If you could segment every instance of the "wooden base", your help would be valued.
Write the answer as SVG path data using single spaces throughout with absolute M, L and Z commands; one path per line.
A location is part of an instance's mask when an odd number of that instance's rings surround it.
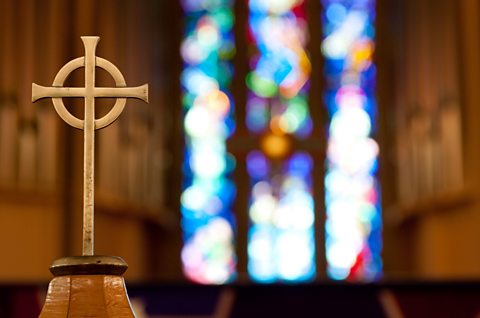
M 56 276 L 50 283 L 45 304 L 39 317 L 44 318 L 91 317 L 111 317 L 126 318 L 135 317 L 128 298 L 124 281 L 123 274 L 127 267 L 125 262 L 119 258 L 112 257 L 86 256 L 82 257 L 66 258 L 55 261 L 51 268 L 52 273 Z

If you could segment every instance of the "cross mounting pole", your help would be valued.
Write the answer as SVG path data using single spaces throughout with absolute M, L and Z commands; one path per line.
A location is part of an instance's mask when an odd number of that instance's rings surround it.
M 66 64 L 58 73 L 51 87 L 45 87 L 32 83 L 32 102 L 47 97 L 52 98 L 55 109 L 62 119 L 72 126 L 84 130 L 84 192 L 83 215 L 83 256 L 94 256 L 94 131 L 105 127 L 115 121 L 122 112 L 126 102 L 126 98 L 135 98 L 140 99 L 148 103 L 148 84 L 136 87 L 127 87 L 122 74 L 111 62 L 95 56 L 99 37 L 87 36 L 81 37 L 85 48 L 85 56 L 73 60 Z M 66 97 L 83 97 L 85 106 L 83 120 L 78 119 L 69 113 L 61 100 Z M 109 113 L 102 118 L 95 120 L 95 98 L 113 97 L 118 99 Z M 101 67 L 111 74 L 115 81 L 117 87 L 95 87 L 95 67 Z M 63 87 L 63 83 L 70 73 L 83 66 L 85 70 L 85 87 Z
M 85 71 L 84 124 L 84 195 L 83 232 L 83 255 L 94 255 L 94 141 L 95 119 L 95 105 L 93 91 L 95 84 L 95 54 L 96 48 L 99 38 L 85 37 L 81 37 L 85 47 L 85 63 L 84 67 Z

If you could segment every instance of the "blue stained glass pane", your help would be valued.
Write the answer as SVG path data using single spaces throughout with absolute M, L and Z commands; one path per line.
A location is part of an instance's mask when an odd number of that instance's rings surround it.
M 251 1 L 249 3 L 249 29 L 253 52 L 250 61 L 251 70 L 247 76 L 246 83 L 251 93 L 248 98 L 246 119 L 247 127 L 254 133 L 264 132 L 269 126 L 276 125 L 278 131 L 298 137 L 307 137 L 311 132 L 311 119 L 307 106 L 301 116 L 291 114 L 288 108 L 294 108 L 296 104 L 291 102 L 301 100 L 306 106 L 307 102 L 307 94 L 311 69 L 311 64 L 306 49 L 306 41 L 308 37 L 305 18 L 304 5 L 301 1 L 286 2 L 281 0 L 263 1 Z M 264 99 L 268 108 L 275 104 L 282 104 L 286 106 L 279 118 L 272 116 L 266 117 L 266 113 L 250 105 L 251 101 L 257 98 Z
M 298 152 L 284 158 L 278 158 L 287 153 L 289 140 L 284 136 L 288 135 L 292 138 L 304 138 L 309 136 L 312 130 L 312 122 L 307 99 L 308 95 L 311 66 L 306 48 L 308 36 L 305 17 L 305 7 L 303 1 L 263 0 L 249 0 L 249 36 L 252 41 L 251 46 L 250 70 L 245 81 L 249 89 L 246 113 L 246 124 L 251 133 L 265 136 L 262 151 L 253 151 L 247 157 L 247 169 L 251 182 L 251 192 L 249 208 L 250 228 L 248 238 L 248 271 L 251 278 L 257 282 L 270 283 L 278 281 L 291 282 L 303 282 L 312 280 L 315 276 L 314 210 L 311 189 L 311 179 L 312 161 L 308 154 Z
M 251 200 L 249 210 L 249 216 L 251 223 L 248 241 L 248 270 L 250 275 L 256 282 L 269 283 L 277 281 L 294 282 L 303 282 L 312 280 L 316 276 L 315 265 L 314 218 L 314 203 L 312 195 L 311 180 L 312 159 L 308 154 L 300 152 L 295 153 L 285 163 L 280 170 L 272 168 L 263 154 L 259 152 L 251 152 L 247 158 L 247 168 L 252 181 Z
M 376 71 L 373 61 L 375 4 L 375 0 L 321 0 L 325 9 L 322 16 L 324 36 L 320 47 L 325 58 L 324 69 L 327 85 L 324 96 L 330 119 L 327 154 L 325 185 L 325 196 L 327 220 L 325 227 L 326 243 L 327 273 L 333 280 L 375 280 L 382 275 L 381 246 L 381 226 L 380 194 L 376 175 L 378 162 L 378 143 L 371 137 L 376 127 L 375 77 Z
M 233 24 L 232 2 L 223 0 L 183 0 L 182 4 L 186 15 L 185 36 L 181 46 L 181 53 L 184 63 L 181 79 L 183 92 L 185 143 L 185 151 L 183 167 L 183 191 L 181 197 L 181 207 L 184 244 L 181 254 L 184 273 L 190 279 L 198 283 L 211 284 L 222 284 L 233 280 L 236 275 L 236 257 L 234 248 L 235 220 L 231 209 L 235 195 L 235 185 L 228 179 L 235 167 L 235 160 L 226 150 L 225 142 L 235 130 L 235 122 L 233 118 L 233 103 L 228 86 L 233 75 L 231 60 L 235 51 L 232 28 Z

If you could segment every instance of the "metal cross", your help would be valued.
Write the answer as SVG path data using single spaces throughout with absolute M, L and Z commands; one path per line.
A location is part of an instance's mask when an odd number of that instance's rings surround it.
M 83 218 L 83 255 L 93 255 L 94 245 L 94 131 L 106 127 L 115 121 L 122 112 L 128 98 L 135 98 L 140 99 L 148 103 L 148 84 L 136 87 L 127 87 L 124 77 L 115 65 L 105 59 L 95 56 L 96 47 L 100 38 L 96 36 L 82 36 L 85 49 L 85 56 L 74 59 L 63 66 L 57 74 L 51 87 L 45 87 L 32 83 L 32 102 L 45 98 L 52 98 L 55 109 L 60 117 L 71 126 L 84 130 L 84 195 Z M 65 108 L 62 99 L 67 97 L 83 97 L 85 101 L 85 114 L 83 120 L 75 117 Z M 117 98 L 115 104 L 108 114 L 99 119 L 95 119 L 95 98 Z M 63 87 L 64 82 L 71 72 L 81 67 L 85 67 L 85 87 Z M 115 81 L 116 87 L 95 87 L 95 67 L 100 67 L 109 73 Z

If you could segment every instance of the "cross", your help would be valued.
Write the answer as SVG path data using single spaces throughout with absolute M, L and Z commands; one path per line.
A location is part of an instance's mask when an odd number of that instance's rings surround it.
M 51 87 L 45 87 L 32 83 L 32 102 L 45 98 L 52 98 L 53 104 L 58 115 L 68 124 L 84 131 L 84 194 L 83 217 L 83 256 L 93 255 L 94 245 L 94 131 L 106 127 L 115 121 L 122 112 L 128 98 L 140 99 L 148 103 L 148 84 L 136 87 L 127 87 L 124 77 L 115 65 L 108 61 L 95 55 L 96 47 L 100 38 L 96 36 L 82 36 L 85 49 L 85 56 L 74 59 L 63 66 L 57 74 Z M 66 109 L 62 99 L 67 97 L 83 97 L 85 102 L 84 116 L 83 120 L 75 117 Z M 99 119 L 95 119 L 95 98 L 117 98 L 115 104 L 108 114 Z M 80 67 L 85 67 L 85 87 L 63 87 L 63 83 L 72 72 Z M 96 67 L 100 67 L 109 73 L 114 79 L 116 87 L 95 87 L 95 71 Z

